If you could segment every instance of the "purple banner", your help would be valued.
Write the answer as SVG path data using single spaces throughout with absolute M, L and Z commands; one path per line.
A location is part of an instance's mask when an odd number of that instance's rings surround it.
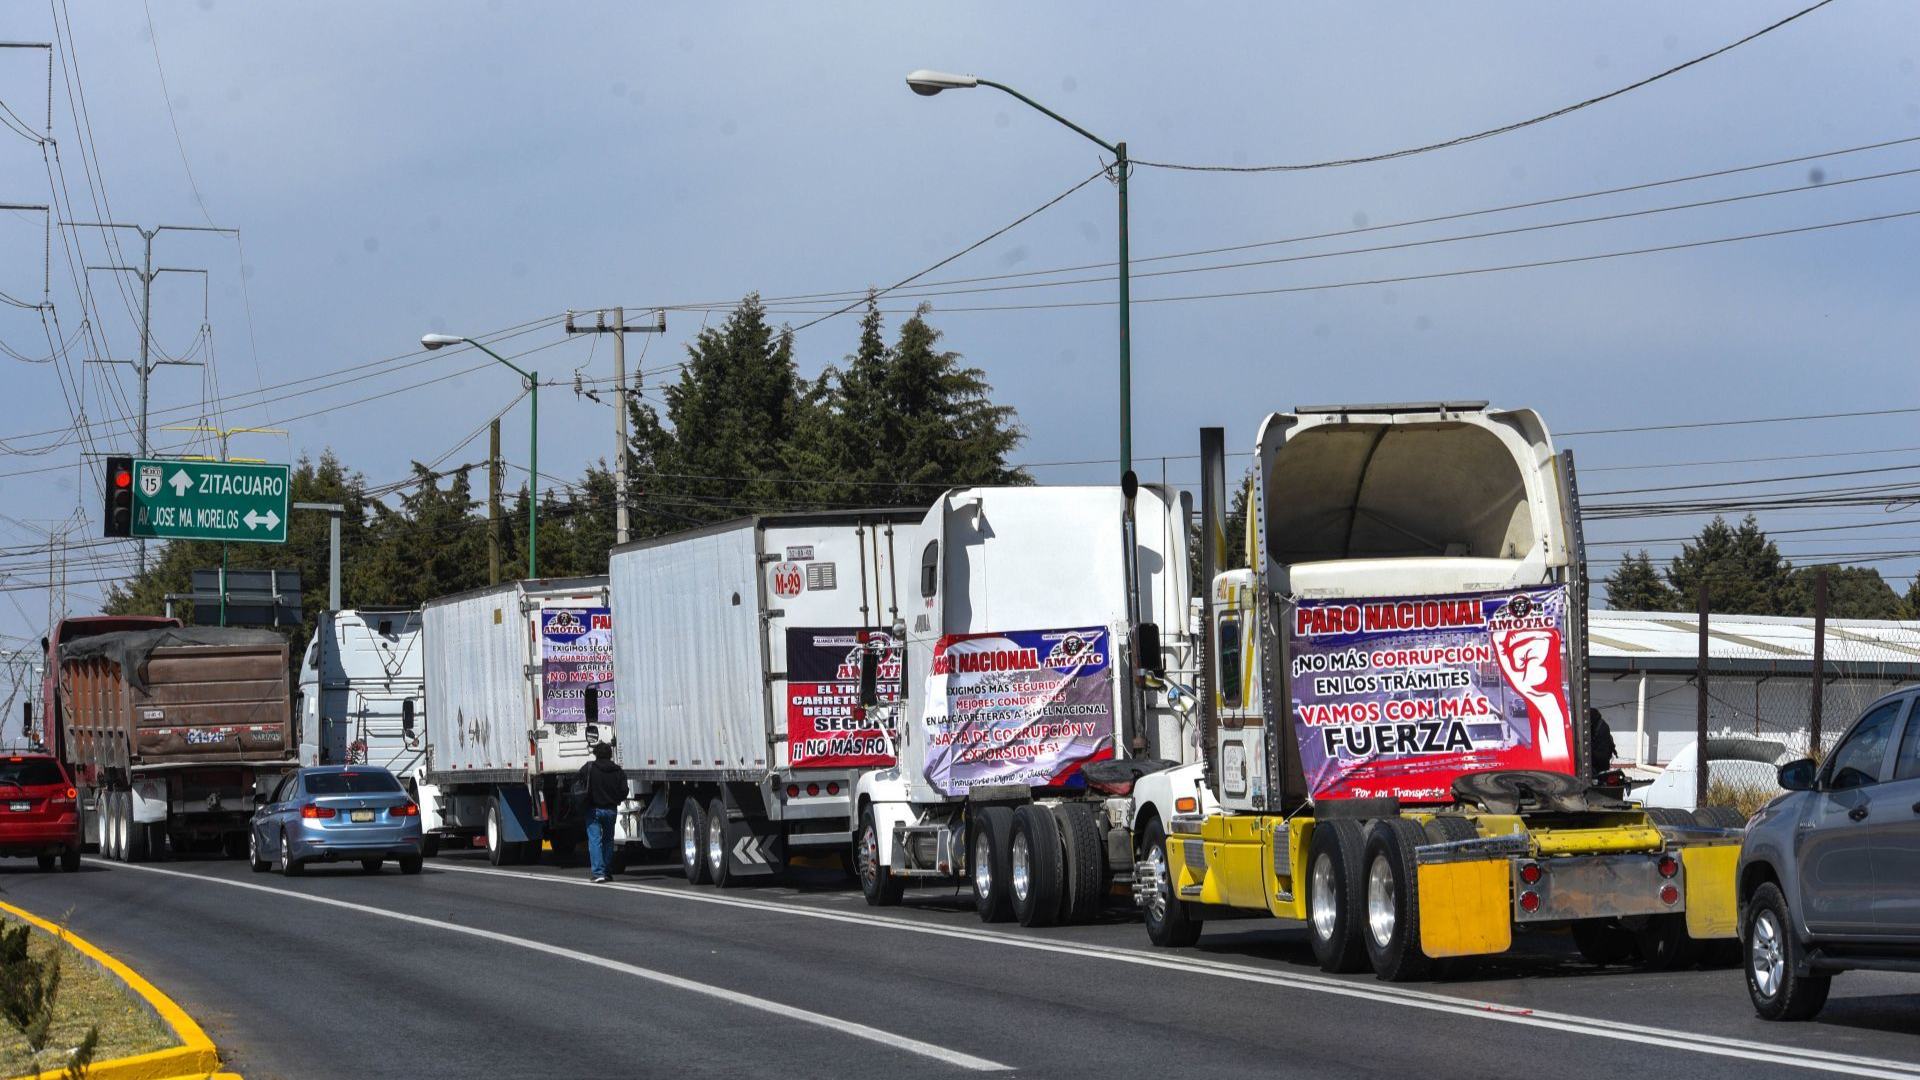
M 930 714 L 925 775 L 932 786 L 947 795 L 963 795 L 974 786 L 1008 784 L 1047 786 L 1061 783 L 1085 762 L 1114 756 L 1114 693 L 1110 635 L 1104 627 L 947 636 L 935 648 L 929 700 L 945 703 L 944 715 Z

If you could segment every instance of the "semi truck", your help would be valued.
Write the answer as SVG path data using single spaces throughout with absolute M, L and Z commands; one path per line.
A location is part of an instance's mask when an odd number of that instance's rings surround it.
M 63 624 L 58 652 L 57 697 L 52 709 L 55 751 L 70 768 L 81 793 L 84 837 L 110 859 L 136 862 L 216 841 L 230 858 L 245 854 L 254 800 L 296 764 L 290 704 L 289 648 L 284 638 L 265 630 L 175 626 L 74 636 Z
M 1150 939 L 1159 946 L 1192 945 L 1207 921 L 1258 916 L 1305 921 L 1317 962 L 1327 971 L 1372 970 L 1385 981 L 1422 978 L 1441 960 L 1506 952 L 1518 932 L 1569 929 L 1581 952 L 1594 961 L 1674 966 L 1725 948 L 1735 932 L 1734 868 L 1740 838 L 1714 817 L 1655 815 L 1632 802 L 1621 774 L 1596 775 L 1589 748 L 1585 559 L 1572 454 L 1555 454 L 1547 428 L 1533 411 L 1490 409 L 1484 401 L 1304 408 L 1269 416 L 1260 428 L 1249 486 L 1245 567 L 1223 567 L 1224 443 L 1218 428 L 1202 432 L 1203 625 L 1202 762 L 1143 778 L 1135 794 L 1188 807 L 1151 829 L 1133 885 Z
M 495 865 L 538 861 L 545 846 L 564 853 L 584 838 L 584 822 L 567 791 L 569 779 L 591 758 L 593 745 L 613 739 L 612 621 L 606 577 L 519 580 L 431 600 L 420 612 L 425 747 L 410 780 L 421 809 L 426 854 L 436 854 L 443 841 L 466 842 L 483 836 L 489 859 Z
M 383 767 L 402 778 L 414 776 L 423 756 L 421 613 L 414 608 L 324 611 L 320 615 L 300 665 L 297 704 L 301 764 L 369 764 Z

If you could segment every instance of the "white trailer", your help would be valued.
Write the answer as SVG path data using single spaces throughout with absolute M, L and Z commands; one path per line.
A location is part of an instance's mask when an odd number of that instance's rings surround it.
M 299 667 L 298 703 L 300 764 L 368 764 L 380 766 L 403 778 L 413 776 L 425 751 L 420 719 L 423 676 L 420 611 L 402 608 L 323 611 Z
M 1130 883 L 1137 850 L 1136 816 L 1168 820 L 1176 808 L 1130 797 L 1135 780 L 1198 757 L 1190 691 L 1197 662 L 1190 626 L 1189 509 L 1186 499 L 1164 488 L 1121 486 L 956 489 L 926 512 L 910 549 L 918 564 L 904 612 L 904 700 L 878 706 L 899 746 L 896 764 L 864 771 L 855 785 L 855 865 L 869 904 L 896 904 L 910 881 L 968 880 L 982 920 L 1038 925 L 1088 920 L 1104 906 L 1112 885 Z
M 413 775 L 430 850 L 442 841 L 484 836 L 490 860 L 497 864 L 538 861 L 543 842 L 564 853 L 584 837 L 584 824 L 566 792 L 570 778 L 590 759 L 593 745 L 612 735 L 611 617 L 606 577 L 516 581 L 429 601 L 422 609 L 425 752 Z
M 850 844 L 852 786 L 859 769 L 892 759 L 885 733 L 855 716 L 852 706 L 862 641 L 900 621 L 913 581 L 896 572 L 896 558 L 914 557 L 899 531 L 917 529 L 922 510 L 763 515 L 616 547 L 610 557 L 611 595 L 622 628 L 614 643 L 615 673 L 624 699 L 616 723 L 620 753 L 634 796 L 619 815 L 617 838 L 624 846 L 677 850 L 690 881 L 722 884 L 781 871 L 789 850 L 840 854 Z

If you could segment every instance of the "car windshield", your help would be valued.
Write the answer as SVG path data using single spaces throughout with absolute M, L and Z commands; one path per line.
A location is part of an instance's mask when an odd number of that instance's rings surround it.
M 15 758 L 0 759 L 0 786 L 35 786 L 60 785 L 66 782 L 55 761 L 49 758 Z
M 308 775 L 305 781 L 308 794 L 316 795 L 395 793 L 401 790 L 397 780 L 389 773 L 384 772 L 350 772 L 316 773 Z

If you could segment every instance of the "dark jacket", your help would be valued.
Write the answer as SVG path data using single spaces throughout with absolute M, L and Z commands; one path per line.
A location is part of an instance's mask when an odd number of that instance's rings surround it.
M 584 765 L 578 773 L 575 790 L 581 792 L 583 797 L 583 808 L 588 810 L 616 808 L 627 796 L 627 778 L 623 767 L 610 760 L 603 761 L 597 759 Z

